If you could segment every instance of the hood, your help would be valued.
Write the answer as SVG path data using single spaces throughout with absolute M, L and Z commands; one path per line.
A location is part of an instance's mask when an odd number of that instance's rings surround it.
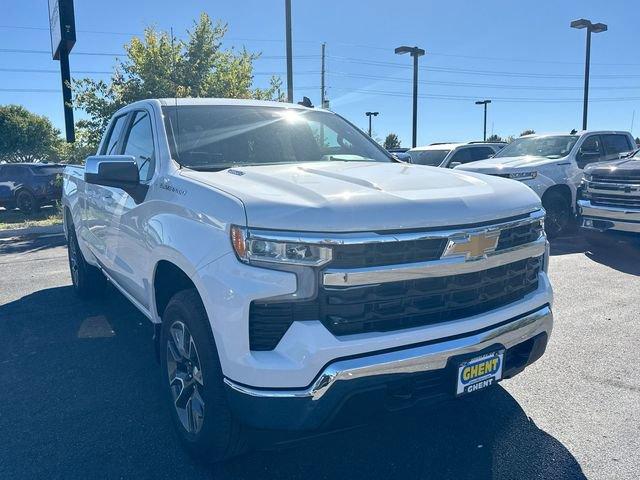
M 594 163 L 585 167 L 584 172 L 586 174 L 595 175 L 601 175 L 615 178 L 616 177 L 624 177 L 635 176 L 640 177 L 640 158 L 636 157 L 632 157 L 630 158 L 620 159 L 612 161 Z
M 567 162 L 564 158 L 557 159 L 557 158 L 552 159 L 540 156 L 516 156 L 512 157 L 496 157 L 484 160 L 476 161 L 454 167 L 458 170 L 473 171 L 483 173 L 510 173 L 516 171 L 521 171 L 527 169 L 536 168 L 542 166 Z
M 240 167 L 216 172 L 199 172 L 183 170 L 181 174 L 220 189 L 240 199 L 245 206 L 248 226 L 270 229 L 328 232 L 347 232 L 451 226 L 496 220 L 528 212 L 540 207 L 540 200 L 534 192 L 520 183 L 500 178 L 425 166 L 398 163 L 346 162 L 331 161 L 300 164 Z

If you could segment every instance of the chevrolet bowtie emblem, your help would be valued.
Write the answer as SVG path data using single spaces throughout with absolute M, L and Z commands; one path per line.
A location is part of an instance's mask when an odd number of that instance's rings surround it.
M 468 260 L 483 258 L 488 253 L 495 251 L 498 241 L 500 235 L 500 231 L 494 231 L 492 232 L 486 232 L 471 234 L 467 234 L 462 236 L 449 238 L 448 243 L 442 256 L 443 257 L 463 256 Z

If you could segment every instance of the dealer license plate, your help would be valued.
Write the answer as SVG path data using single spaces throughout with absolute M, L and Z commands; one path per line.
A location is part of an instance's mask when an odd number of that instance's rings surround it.
M 504 350 L 500 350 L 476 357 L 459 364 L 458 370 L 456 395 L 461 395 L 474 392 L 488 387 L 496 383 L 502 379 L 502 371 L 504 354 Z

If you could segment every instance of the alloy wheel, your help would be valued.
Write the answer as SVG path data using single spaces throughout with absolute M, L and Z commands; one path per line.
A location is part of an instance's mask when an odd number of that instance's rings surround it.
M 74 285 L 78 285 L 79 270 L 78 255 L 78 248 L 77 243 L 75 239 L 72 234 L 70 234 L 69 243 L 69 256 L 70 272 L 72 277 L 72 281 Z
M 167 344 L 167 370 L 169 385 L 177 415 L 184 429 L 189 433 L 195 435 L 201 430 L 203 424 L 205 411 L 205 403 L 202 394 L 204 386 L 201 364 L 193 337 L 185 323 L 177 320 L 170 326 Z

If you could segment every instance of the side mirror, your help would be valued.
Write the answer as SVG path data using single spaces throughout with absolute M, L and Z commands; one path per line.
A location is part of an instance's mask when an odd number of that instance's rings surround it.
M 462 164 L 461 162 L 451 162 L 448 167 L 449 168 L 453 169 L 454 168 Z
M 147 185 L 140 184 L 139 173 L 134 156 L 121 155 L 115 156 L 99 155 L 88 157 L 86 161 L 84 177 L 86 183 L 122 189 L 132 197 L 137 204 L 144 200 L 148 189 Z

